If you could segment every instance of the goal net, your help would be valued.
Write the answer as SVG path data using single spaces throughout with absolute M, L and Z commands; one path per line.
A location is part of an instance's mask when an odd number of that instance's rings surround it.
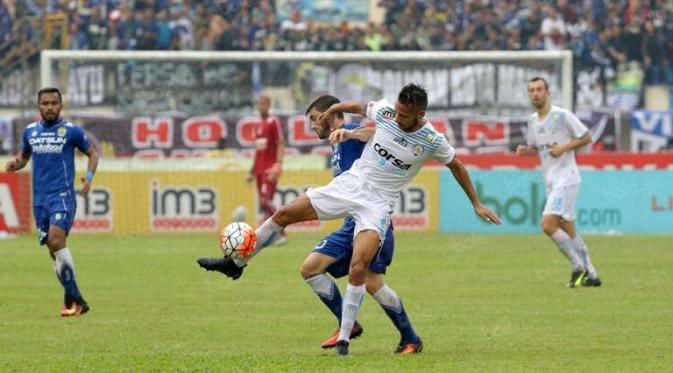
M 525 84 L 532 76 L 541 76 L 549 81 L 553 102 L 572 108 L 572 57 L 569 51 L 483 52 L 170 52 L 131 51 L 42 51 L 39 74 L 41 86 L 57 86 L 63 91 L 65 102 L 64 117 L 83 127 L 103 156 L 90 199 L 79 201 L 76 230 L 82 232 L 105 232 L 123 235 L 159 232 L 213 232 L 232 220 L 232 212 L 244 209 L 251 225 L 260 217 L 255 188 L 244 183 L 254 152 L 254 129 L 260 121 L 254 107 L 254 97 L 263 92 L 272 98 L 272 113 L 282 124 L 286 146 L 283 170 L 275 197 L 275 205 L 285 204 L 309 187 L 329 182 L 328 158 L 331 148 L 317 138 L 303 114 L 307 106 L 317 95 L 333 94 L 343 101 L 385 99 L 393 103 L 400 88 L 410 82 L 420 83 L 430 91 L 428 117 L 461 153 L 501 152 L 512 149 L 521 139 L 525 117 L 530 111 Z M 442 167 L 430 167 L 423 171 L 403 193 L 393 215 L 397 230 L 439 231 L 444 214 L 439 208 L 442 196 Z M 326 232 L 339 224 L 311 222 L 296 226 L 293 230 Z M 18 117 L 13 120 L 15 151 L 23 129 L 34 117 Z M 78 159 L 78 172 L 84 173 L 85 158 Z M 18 194 L 29 195 L 28 188 L 19 188 Z M 355 115 L 348 120 L 362 121 Z

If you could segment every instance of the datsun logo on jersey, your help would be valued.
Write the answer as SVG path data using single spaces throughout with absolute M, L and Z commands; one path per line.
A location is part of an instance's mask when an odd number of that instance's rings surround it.
M 150 185 L 150 226 L 152 231 L 212 231 L 218 227 L 217 190 L 211 186 L 162 186 L 158 179 L 153 179 Z
M 65 137 L 33 137 L 28 140 L 31 147 L 33 153 L 62 153 L 63 147 L 67 141 Z
M 83 198 L 78 193 L 77 198 L 77 207 L 73 228 L 77 233 L 86 232 L 111 232 L 113 225 L 113 207 L 112 198 L 113 194 L 109 188 L 104 186 L 93 186 L 87 198 Z

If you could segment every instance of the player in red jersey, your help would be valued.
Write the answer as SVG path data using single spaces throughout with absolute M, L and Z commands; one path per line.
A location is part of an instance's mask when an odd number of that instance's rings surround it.
M 257 188 L 260 209 L 262 210 L 264 220 L 268 219 L 277 210 L 273 203 L 273 197 L 275 193 L 277 184 L 282 168 L 282 161 L 284 149 L 284 138 L 280 121 L 277 117 L 268 115 L 271 104 L 271 98 L 262 94 L 257 97 L 256 102 L 256 107 L 260 116 L 260 120 L 255 129 L 254 134 L 254 139 L 256 151 L 252 168 L 249 175 L 245 178 L 247 183 L 252 183 L 255 179 Z M 276 244 L 282 244 L 286 242 L 285 234 L 277 239 Z

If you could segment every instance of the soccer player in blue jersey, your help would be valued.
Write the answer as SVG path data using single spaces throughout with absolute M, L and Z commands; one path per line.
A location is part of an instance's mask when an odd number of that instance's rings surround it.
M 32 157 L 33 212 L 39 235 L 40 245 L 47 244 L 57 277 L 64 289 L 64 305 L 61 311 L 62 316 L 77 316 L 88 312 L 90 308 L 82 296 L 75 279 L 75 270 L 72 256 L 66 244 L 66 238 L 72 226 L 76 209 L 76 201 L 74 185 L 75 170 L 74 157 L 76 148 L 88 156 L 87 174 L 81 179 L 82 184 L 79 194 L 84 197 L 88 196 L 98 161 L 97 151 L 90 144 L 82 129 L 60 118 L 60 112 L 63 106 L 61 92 L 55 88 L 43 88 L 37 93 L 38 107 L 42 120 L 28 125 L 24 131 L 22 149 L 19 156 L 6 164 L 6 172 L 20 171 Z

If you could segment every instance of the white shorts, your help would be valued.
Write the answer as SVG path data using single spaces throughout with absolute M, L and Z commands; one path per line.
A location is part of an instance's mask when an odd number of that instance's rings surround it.
M 576 184 L 574 185 L 564 186 L 547 189 L 547 200 L 542 215 L 553 215 L 560 216 L 567 221 L 575 221 L 575 208 L 580 188 L 580 184 Z
M 377 232 L 382 243 L 389 225 L 393 207 L 382 198 L 372 187 L 364 183 L 359 177 L 345 173 L 331 180 L 328 185 L 309 189 L 306 193 L 320 220 L 331 220 L 350 216 L 355 220 L 354 238 L 360 231 L 371 229 Z

